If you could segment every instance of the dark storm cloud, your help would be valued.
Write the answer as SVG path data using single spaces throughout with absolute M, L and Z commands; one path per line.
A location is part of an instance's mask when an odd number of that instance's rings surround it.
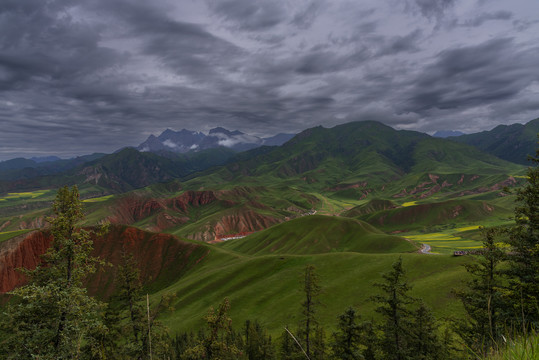
M 489 104 L 513 98 L 535 81 L 539 81 L 539 74 L 536 67 L 539 62 L 539 47 L 524 48 L 515 43 L 513 39 L 506 38 L 491 40 L 475 46 L 470 46 L 441 51 L 433 64 L 425 68 L 424 72 L 416 79 L 412 91 L 414 95 L 406 102 L 405 111 L 420 113 L 433 108 L 442 109 L 457 109 Z
M 296 27 L 303 29 L 307 29 L 310 27 L 322 10 L 322 5 L 321 1 L 313 1 L 304 7 L 306 8 L 301 9 L 296 13 L 294 15 L 291 21 Z
M 533 11 L 522 9 L 528 0 L 514 0 L 522 5 L 498 9 L 485 2 L 473 8 L 458 8 L 465 3 L 454 0 L 408 0 L 404 2 L 301 0 L 209 0 L 205 1 L 173 0 L 2 0 L 0 7 L 0 159 L 23 155 L 31 156 L 40 154 L 77 155 L 99 151 L 111 152 L 126 145 L 139 145 L 150 133 L 157 134 L 167 128 L 205 130 L 219 126 L 260 135 L 297 131 L 316 125 L 332 126 L 347 121 L 367 119 L 381 120 L 390 125 L 425 131 L 435 130 L 449 119 L 463 117 L 463 122 L 455 123 L 455 129 L 467 130 L 471 114 L 480 114 L 479 128 L 485 129 L 490 122 L 514 119 L 521 122 L 537 117 L 538 58 L 536 28 L 537 17 L 526 16 Z
M 403 36 L 397 36 L 387 39 L 386 42 L 380 50 L 379 49 L 378 55 L 394 55 L 403 52 L 415 52 L 419 51 L 418 41 L 422 38 L 422 31 L 419 29 L 417 29 L 407 35 Z
M 287 19 L 287 13 L 283 3 L 279 1 L 249 0 L 251 1 L 237 0 L 209 0 L 208 3 L 211 10 L 218 16 L 228 21 L 234 27 L 241 30 L 256 31 L 269 29 L 283 22 Z
M 437 19 L 441 18 L 446 10 L 454 6 L 456 0 L 407 0 L 407 5 L 410 10 L 414 11 L 418 10 L 424 17 L 431 19 Z
M 339 55 L 333 52 L 324 50 L 320 51 L 315 49 L 310 53 L 301 57 L 295 70 L 298 73 L 306 75 L 311 75 L 341 71 L 353 68 L 357 66 L 371 57 L 370 51 L 366 48 L 363 47 L 349 54 Z
M 99 34 L 90 26 L 83 23 L 75 22 L 69 15 L 62 13 L 70 2 L 64 1 L 31 1 L 14 3 L 9 1 L 2 4 L 0 27 L 0 46 L 2 50 L 0 57 L 0 85 L 2 89 L 18 88 L 48 83 L 54 86 L 59 86 L 70 79 L 79 78 L 110 66 L 117 61 L 119 55 L 110 49 L 103 48 L 98 46 Z
M 243 30 L 251 32 L 256 32 L 267 31 L 281 24 L 291 24 L 300 29 L 308 29 L 312 24 L 323 9 L 323 2 L 320 0 L 289 2 L 278 0 L 274 1 L 258 0 L 207 0 L 210 9 L 214 15 L 225 21 L 228 27 L 237 30 Z
M 463 26 L 477 27 L 480 26 L 487 21 L 496 20 L 512 20 L 513 14 L 509 11 L 502 10 L 497 12 L 489 13 L 482 13 L 470 20 L 466 20 L 463 24 Z

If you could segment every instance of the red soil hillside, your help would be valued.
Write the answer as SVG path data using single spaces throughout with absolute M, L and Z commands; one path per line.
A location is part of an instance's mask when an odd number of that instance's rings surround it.
M 208 242 L 230 234 L 258 231 L 279 223 L 284 220 L 257 212 L 256 210 L 266 210 L 268 207 L 252 199 L 256 194 L 256 190 L 240 187 L 231 190 L 213 191 L 186 191 L 180 195 L 172 198 L 152 198 L 141 194 L 133 193 L 120 198 L 111 205 L 108 210 L 113 214 L 106 219 L 114 224 L 124 224 L 129 225 L 142 222 L 136 225 L 151 231 L 159 232 L 182 225 L 194 220 L 193 213 L 198 214 L 194 209 L 210 205 L 219 204 L 213 208 L 219 210 L 227 209 L 222 216 L 208 220 L 207 226 L 191 233 L 182 234 L 188 238 Z
M 215 242 L 222 238 L 244 233 L 250 233 L 263 230 L 281 222 L 282 220 L 266 215 L 261 214 L 249 209 L 242 208 L 244 209 L 237 209 L 222 216 L 208 221 L 205 227 L 205 230 L 190 234 L 186 234 L 185 237 L 195 240 L 206 242 Z
M 51 238 L 41 231 L 36 231 L 29 234 L 22 235 L 0 243 L 0 294 L 9 291 L 25 282 L 25 277 L 15 269 L 22 268 L 34 269 L 40 261 L 40 255 L 46 251 L 50 244 Z
M 150 198 L 135 194 L 132 194 L 118 199 L 111 208 L 112 215 L 107 220 L 114 224 L 132 224 L 157 214 L 154 225 L 150 230 L 161 231 L 179 224 L 189 221 L 188 212 L 190 208 L 203 206 L 218 201 L 213 191 L 187 191 L 177 197 L 166 199 L 158 199 Z M 165 213 L 166 210 L 174 214 Z
M 203 246 L 182 241 L 169 234 L 156 234 L 125 226 L 118 226 L 112 225 L 106 235 L 94 239 L 94 247 L 93 256 L 99 257 L 112 264 L 98 271 L 87 284 L 90 294 L 108 298 L 114 291 L 114 279 L 116 272 L 116 266 L 120 263 L 123 250 L 133 254 L 139 266 L 142 281 L 152 289 L 156 289 L 166 286 L 204 259 L 209 250 Z M 6 292 L 25 283 L 25 279 L 16 269 L 22 267 L 33 269 L 40 262 L 40 255 L 44 253 L 50 244 L 51 238 L 45 232 L 37 231 L 25 237 L 21 237 L 9 240 L 0 244 L 0 292 Z

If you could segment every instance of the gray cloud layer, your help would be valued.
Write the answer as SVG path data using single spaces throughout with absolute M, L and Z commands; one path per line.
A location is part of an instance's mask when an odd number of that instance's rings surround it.
M 141 0 L 2 0 L 0 7 L 0 159 L 43 154 L 76 155 L 99 151 L 110 152 L 127 145 L 137 145 L 152 133 L 157 134 L 166 128 L 203 130 L 219 126 L 264 136 L 318 125 L 331 126 L 351 120 L 379 120 L 396 127 L 424 131 L 443 129 L 476 131 L 490 128 L 500 123 L 526 122 L 539 114 L 539 40 L 539 4 L 534 0 L 497 1 L 429 0 L 386 1 L 318 0 L 209 0 L 202 2 L 161 0 L 152 2 Z

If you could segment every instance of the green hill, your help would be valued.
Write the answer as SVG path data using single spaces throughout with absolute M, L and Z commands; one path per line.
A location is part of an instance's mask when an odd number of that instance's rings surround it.
M 280 254 L 295 254 L 299 255 L 318 254 L 332 252 L 386 253 L 411 252 L 418 250 L 415 246 L 401 237 L 388 235 L 366 223 L 352 219 L 315 215 L 311 215 L 292 220 L 272 227 L 240 239 L 226 241 L 220 245 L 224 248 L 251 255 Z
M 329 129 L 318 127 L 306 130 L 282 146 L 271 149 L 260 149 L 242 154 L 223 167 L 201 174 L 185 183 L 194 189 L 201 186 L 218 187 L 231 182 L 243 184 L 257 183 L 266 185 L 280 183 L 298 187 L 304 191 L 312 191 L 325 194 L 334 198 L 358 200 L 374 196 L 380 198 L 390 198 L 399 194 L 403 188 L 418 186 L 432 175 L 441 179 L 439 193 L 452 193 L 460 189 L 474 190 L 474 184 L 458 181 L 462 176 L 479 177 L 489 186 L 523 172 L 523 167 L 484 153 L 471 146 L 429 136 L 419 132 L 395 130 L 376 121 L 346 123 Z M 447 186 L 441 186 L 447 177 Z
M 357 217 L 369 214 L 380 211 L 396 208 L 398 205 L 393 202 L 389 200 L 376 199 L 372 199 L 367 202 L 360 205 L 354 207 L 344 212 L 342 215 L 346 217 Z
M 539 118 L 524 124 L 500 125 L 491 130 L 482 132 L 454 137 L 450 137 L 449 139 L 456 142 L 472 145 L 481 150 L 505 160 L 525 165 L 529 165 L 527 158 L 528 155 L 534 155 L 537 147 L 537 136 L 539 133 Z
M 77 185 L 83 190 L 88 187 L 97 186 L 107 193 L 119 193 L 148 186 L 156 183 L 170 181 L 174 179 L 184 177 L 194 172 L 203 170 L 226 163 L 236 152 L 222 147 L 205 151 L 183 154 L 162 153 L 158 154 L 146 152 L 140 152 L 133 148 L 126 148 L 116 153 L 107 155 L 99 154 L 77 158 L 71 161 L 63 160 L 51 163 L 52 165 L 8 171 L 0 171 L 0 194 L 8 192 L 27 191 L 38 189 L 59 187 L 66 184 Z
M 347 213 L 347 215 L 367 222 L 374 226 L 380 227 L 390 231 L 409 231 L 418 230 L 431 227 L 437 225 L 443 225 L 447 226 L 459 224 L 483 224 L 490 219 L 507 219 L 511 216 L 512 212 L 506 208 L 484 201 L 459 199 L 440 202 L 432 202 L 385 210 L 363 215 L 355 216 L 356 212 L 352 210 Z
M 335 252 L 323 254 L 299 255 L 249 255 L 213 245 L 178 239 L 166 234 L 153 234 L 127 227 L 113 227 L 106 237 L 95 242 L 94 255 L 103 256 L 104 260 L 117 264 L 121 251 L 128 251 L 135 255 L 152 302 L 158 301 L 161 294 L 168 293 L 176 294 L 174 310 L 163 313 L 161 320 L 172 329 L 172 334 L 181 331 L 196 331 L 203 323 L 203 318 L 210 306 L 214 306 L 227 297 L 231 300 L 233 325 L 237 329 L 248 319 L 257 319 L 274 335 L 279 335 L 285 325 L 296 326 L 301 312 L 301 277 L 306 265 L 314 264 L 321 279 L 322 292 L 321 300 L 325 305 L 319 309 L 319 320 L 331 331 L 336 324 L 336 317 L 349 306 L 356 306 L 364 317 L 376 316 L 373 310 L 375 305 L 368 299 L 378 291 L 372 284 L 381 280 L 381 274 L 388 270 L 399 254 L 363 254 L 355 252 Z M 451 288 L 457 286 L 465 270 L 461 265 L 470 259 L 462 257 L 439 256 L 415 254 L 402 254 L 410 282 L 414 286 L 413 295 L 421 297 L 441 316 L 458 314 L 463 310 L 451 293 Z M 103 272 L 99 272 L 89 283 L 92 293 L 109 294 L 114 284 L 112 277 L 117 269 L 108 267 Z M 353 220 L 341 219 L 348 223 Z
M 273 335 L 281 335 L 284 326 L 295 327 L 300 319 L 302 298 L 301 279 L 305 266 L 312 263 L 320 276 L 323 292 L 320 299 L 324 306 L 320 307 L 318 315 L 319 321 L 326 326 L 326 331 L 330 332 L 335 329 L 337 316 L 350 306 L 356 307 L 364 318 L 377 317 L 373 309 L 377 306 L 368 299 L 379 291 L 373 284 L 382 281 L 381 274 L 386 273 L 398 256 L 394 254 L 363 254 L 350 252 L 309 255 L 279 255 L 247 256 L 209 245 L 210 254 L 195 268 L 172 285 L 153 295 L 155 302 L 160 294 L 173 293 L 177 295 L 177 300 L 174 304 L 175 310 L 165 315 L 162 319 L 173 332 L 197 329 L 203 326 L 203 318 L 210 306 L 215 306 L 226 297 L 230 298 L 232 324 L 237 329 L 248 319 L 257 319 Z M 403 262 L 413 289 L 412 295 L 423 298 L 438 316 L 458 316 L 464 310 L 451 292 L 452 288 L 458 287 L 465 271 L 463 265 L 469 258 L 414 254 L 403 254 Z

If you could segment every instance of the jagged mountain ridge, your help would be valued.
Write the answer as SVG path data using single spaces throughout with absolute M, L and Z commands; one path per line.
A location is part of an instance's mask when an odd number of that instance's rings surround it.
M 179 131 L 174 131 L 168 128 L 158 136 L 150 135 L 147 140 L 140 144 L 136 149 L 142 152 L 153 152 L 155 153 L 165 151 L 177 153 L 183 153 L 210 149 L 222 146 L 238 151 L 246 151 L 263 145 L 272 146 L 280 146 L 292 138 L 295 134 L 289 134 L 281 133 L 272 137 L 264 138 L 246 134 L 238 130 L 230 131 L 222 127 L 218 127 L 210 130 L 207 136 L 201 132 L 183 129 Z

